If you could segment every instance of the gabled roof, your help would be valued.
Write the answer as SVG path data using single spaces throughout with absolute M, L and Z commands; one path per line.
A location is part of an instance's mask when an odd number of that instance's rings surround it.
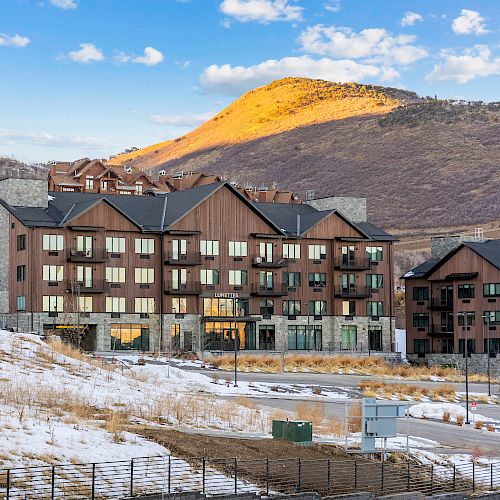
M 464 242 L 463 245 L 469 248 L 487 261 L 498 269 L 500 269 L 500 240 L 488 240 L 484 242 Z
M 388 233 L 382 229 L 368 222 L 356 222 L 355 224 L 361 231 L 369 236 L 371 240 L 382 241 L 398 241 L 398 238 Z

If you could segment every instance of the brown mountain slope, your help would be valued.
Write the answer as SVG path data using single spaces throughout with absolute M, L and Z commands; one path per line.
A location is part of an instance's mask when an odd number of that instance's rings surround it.
M 418 100 L 416 93 L 352 84 L 344 85 L 305 79 L 285 79 L 250 92 L 236 101 L 214 118 L 184 137 L 146 148 L 114 159 L 116 163 L 130 162 L 133 166 L 146 169 L 156 167 L 172 172 L 184 170 L 224 173 L 231 179 L 257 184 L 274 181 L 281 187 L 303 194 L 306 189 L 314 189 L 316 196 L 331 194 L 367 197 L 371 220 L 387 227 L 432 227 L 479 223 L 500 218 L 500 114 L 497 106 L 478 103 L 463 105 L 431 100 Z

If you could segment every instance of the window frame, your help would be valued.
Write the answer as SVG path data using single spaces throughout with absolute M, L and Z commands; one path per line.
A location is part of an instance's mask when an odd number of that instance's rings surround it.
M 121 237 L 109 236 L 105 238 L 105 248 L 106 252 L 114 254 L 119 253 L 123 254 L 126 253 L 126 237 Z
M 213 257 L 221 255 L 220 254 L 220 244 L 219 240 L 200 240 L 200 252 L 202 256 L 209 256 Z
M 300 244 L 290 243 L 283 243 L 282 246 L 282 255 L 284 259 L 289 259 L 296 260 L 300 259 L 301 250 L 301 246 Z
M 247 257 L 248 255 L 248 242 L 246 241 L 232 241 L 232 240 L 228 242 L 228 255 L 231 257 Z
M 135 238 L 135 254 L 146 255 L 153 255 L 155 252 L 155 238 Z

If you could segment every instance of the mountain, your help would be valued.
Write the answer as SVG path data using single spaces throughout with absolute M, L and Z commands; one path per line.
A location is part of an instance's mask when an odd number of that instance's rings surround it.
M 213 118 L 185 136 L 114 157 L 111 163 L 124 163 L 140 169 L 162 169 L 170 173 L 181 171 L 201 171 L 222 174 L 241 183 L 261 184 L 276 181 L 280 188 L 292 190 L 303 195 L 308 188 L 314 190 L 316 197 L 328 195 L 367 197 L 371 221 L 389 228 L 417 228 L 442 227 L 482 223 L 500 218 L 500 105 L 496 103 L 446 101 L 419 97 L 414 93 L 398 89 L 352 83 L 344 84 L 300 78 L 286 78 L 248 92 Z

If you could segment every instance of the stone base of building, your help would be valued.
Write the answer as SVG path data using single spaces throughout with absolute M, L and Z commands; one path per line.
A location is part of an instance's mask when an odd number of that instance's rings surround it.
M 164 314 L 160 325 L 160 315 L 92 313 L 87 314 L 67 313 L 5 313 L 0 315 L 0 326 L 5 329 L 42 334 L 59 333 L 78 337 L 83 350 L 104 352 L 127 350 L 140 350 L 154 352 L 170 350 L 199 351 L 234 351 L 234 329 L 238 329 L 242 342 L 239 346 L 241 350 L 277 351 L 294 351 L 357 352 L 361 353 L 392 352 L 394 342 L 394 318 L 328 316 L 317 317 L 299 316 L 292 317 L 277 315 L 264 316 L 258 315 L 235 319 L 231 318 L 209 318 L 194 314 Z
M 426 354 L 425 357 L 420 357 L 416 354 L 408 354 L 407 356 L 408 360 L 417 364 L 425 365 L 430 367 L 435 366 L 449 366 L 457 369 L 463 372 L 465 371 L 465 357 L 461 354 Z M 468 360 L 468 368 L 471 373 L 482 374 L 486 374 L 488 369 L 488 355 L 480 353 L 478 354 L 471 354 Z M 489 359 L 490 365 L 490 373 L 493 375 L 500 375 L 500 355 L 495 355 L 491 354 Z

